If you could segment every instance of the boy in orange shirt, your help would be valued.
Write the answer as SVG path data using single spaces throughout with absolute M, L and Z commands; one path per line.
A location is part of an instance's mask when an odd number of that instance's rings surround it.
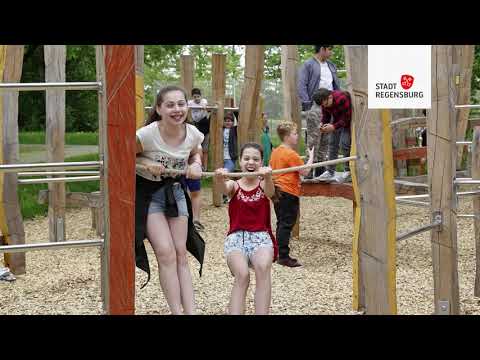
M 307 176 L 311 169 L 305 169 L 299 171 L 276 175 L 273 176 L 275 186 L 279 188 L 278 195 L 279 200 L 274 202 L 274 207 L 277 219 L 276 237 L 278 242 L 279 252 L 278 264 L 290 267 L 296 267 L 301 266 L 297 259 L 291 258 L 289 244 L 291 233 L 297 218 L 300 204 L 299 200 L 301 184 L 300 183 L 300 175 Z M 282 143 L 272 151 L 270 162 L 270 166 L 272 170 L 304 165 L 304 163 L 294 148 L 298 142 L 298 137 L 297 126 L 293 122 L 287 121 L 282 121 L 277 128 L 277 132 Z M 307 165 L 313 164 L 313 154 L 314 148 L 308 150 L 309 158 Z

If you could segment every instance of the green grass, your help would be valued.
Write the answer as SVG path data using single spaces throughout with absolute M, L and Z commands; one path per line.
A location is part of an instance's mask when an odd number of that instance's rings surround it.
M 98 145 L 98 133 L 86 132 L 74 132 L 70 133 L 65 133 L 65 144 L 70 145 Z M 46 133 L 42 131 L 38 131 L 34 132 L 19 132 L 19 140 L 20 144 L 45 144 L 46 140 Z
M 48 205 L 44 205 L 38 204 L 37 200 L 39 191 L 44 189 L 48 189 L 48 184 L 33 184 L 29 185 L 18 185 L 18 194 L 21 208 L 21 212 L 24 219 L 30 219 L 39 216 L 46 216 L 48 212 Z M 88 181 L 84 182 L 66 183 L 66 192 L 93 192 L 99 190 L 99 181 Z M 65 162 L 82 161 L 98 161 L 99 157 L 98 154 L 91 154 L 87 155 L 83 155 L 65 158 Z

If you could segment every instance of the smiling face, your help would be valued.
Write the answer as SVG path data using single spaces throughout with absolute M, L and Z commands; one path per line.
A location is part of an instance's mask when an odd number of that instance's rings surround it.
M 166 124 L 173 125 L 178 125 L 183 124 L 187 117 L 188 112 L 187 101 L 182 91 L 174 90 L 164 94 L 162 103 L 159 106 L 158 104 L 156 109 L 161 118 Z
M 240 162 L 240 167 L 243 172 L 253 172 L 258 171 L 262 164 L 262 156 L 259 150 L 252 147 L 248 147 L 243 150 L 241 155 Z

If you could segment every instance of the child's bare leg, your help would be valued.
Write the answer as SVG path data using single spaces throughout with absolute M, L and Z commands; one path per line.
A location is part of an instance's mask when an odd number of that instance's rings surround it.
M 163 292 L 172 314 L 182 314 L 181 303 L 180 286 L 177 273 L 177 263 L 175 249 L 167 221 L 163 213 L 154 213 L 147 216 L 147 235 L 155 253 L 158 262 L 160 283 Z
M 227 263 L 231 272 L 234 276 L 234 282 L 231 294 L 229 309 L 229 315 L 239 315 L 245 313 L 245 305 L 246 295 L 249 284 L 249 272 L 247 259 L 244 254 L 239 251 L 231 251 L 227 257 Z
M 181 298 L 181 302 L 183 306 L 184 313 L 190 315 L 195 314 L 195 308 L 193 284 L 188 262 L 186 245 L 187 233 L 188 230 L 187 225 L 188 218 L 184 216 L 180 216 L 175 218 L 168 218 L 168 222 L 172 236 L 173 242 L 175 248 L 176 256 L 177 271 L 180 289 Z
M 265 315 L 269 313 L 271 302 L 271 269 L 273 257 L 273 249 L 269 247 L 259 247 L 252 256 L 251 260 L 255 273 L 256 278 L 255 301 L 255 315 Z

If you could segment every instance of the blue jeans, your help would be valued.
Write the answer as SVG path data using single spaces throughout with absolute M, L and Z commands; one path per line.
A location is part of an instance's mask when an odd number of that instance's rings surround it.
M 334 160 L 338 158 L 339 147 L 344 157 L 349 157 L 351 148 L 351 132 L 350 128 L 339 128 L 333 132 L 329 133 L 329 142 L 328 147 L 329 153 L 328 160 Z M 335 172 L 336 165 L 330 165 L 327 169 L 331 172 Z M 347 161 L 344 165 L 344 171 L 350 171 L 349 163 Z
M 229 172 L 233 172 L 235 169 L 235 162 L 233 160 L 229 159 L 225 159 L 224 162 L 224 168 L 228 170 Z

